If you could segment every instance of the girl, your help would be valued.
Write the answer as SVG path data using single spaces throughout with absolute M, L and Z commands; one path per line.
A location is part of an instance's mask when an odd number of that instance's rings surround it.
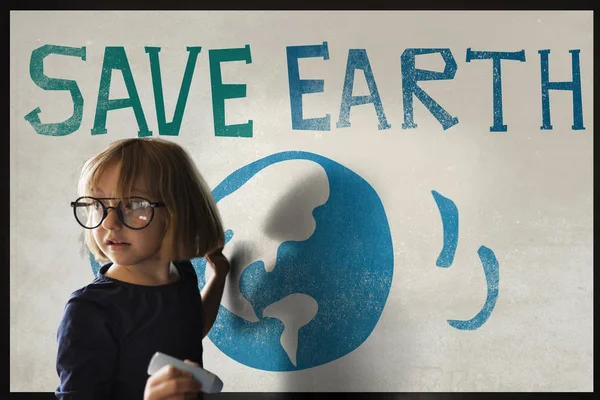
M 187 153 L 175 143 L 155 138 L 137 138 L 116 141 L 84 164 L 78 185 L 78 199 L 71 203 L 76 220 L 85 230 L 85 244 L 98 262 L 106 262 L 91 283 L 71 294 L 58 329 L 57 371 L 61 381 L 55 393 L 59 399 L 192 399 L 201 395 L 199 385 L 190 374 L 168 366 L 148 378 L 147 367 L 153 353 L 160 351 L 202 367 L 202 340 L 210 330 L 216 318 L 230 264 L 223 254 L 224 234 L 220 216 L 210 191 Z M 196 257 L 205 257 L 215 273 L 200 293 L 194 268 L 189 260 Z

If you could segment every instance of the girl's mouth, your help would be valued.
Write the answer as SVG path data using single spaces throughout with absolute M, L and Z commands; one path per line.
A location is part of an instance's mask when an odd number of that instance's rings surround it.
M 121 241 L 115 240 L 106 240 L 107 244 L 129 244 L 129 243 Z
M 129 243 L 115 240 L 107 240 L 106 243 L 111 250 L 114 250 L 122 248 L 126 246 L 131 245 Z

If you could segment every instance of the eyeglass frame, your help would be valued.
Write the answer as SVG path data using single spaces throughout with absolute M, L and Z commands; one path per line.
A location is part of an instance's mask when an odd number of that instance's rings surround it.
M 144 197 L 136 196 L 127 197 L 130 199 L 140 199 L 148 202 L 152 209 L 152 213 L 150 219 L 146 225 L 140 228 L 135 228 L 131 227 L 125 223 L 123 214 L 120 208 L 122 204 L 121 200 L 117 198 L 98 198 L 91 196 L 81 196 L 73 202 L 70 202 L 70 205 L 73 209 L 73 213 L 76 220 L 82 227 L 89 230 L 98 228 L 108 216 L 109 210 L 114 209 L 121 224 L 126 227 L 133 230 L 141 230 L 148 227 L 153 220 L 155 213 L 155 208 L 164 207 L 167 205 L 163 202 L 152 202 Z M 92 199 L 99 202 L 103 209 L 103 216 L 98 225 L 90 228 L 82 224 L 77 217 L 76 205 L 80 202 L 81 199 Z M 119 200 L 115 207 L 105 205 L 102 200 Z

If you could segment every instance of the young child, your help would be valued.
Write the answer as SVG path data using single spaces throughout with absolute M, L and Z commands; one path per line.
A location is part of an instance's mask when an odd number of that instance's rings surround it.
M 85 244 L 98 262 L 106 262 L 91 283 L 71 294 L 58 329 L 57 371 L 61 381 L 55 393 L 59 399 L 125 399 L 130 400 L 183 399 L 201 397 L 200 386 L 189 373 L 167 366 L 148 378 L 147 367 L 153 354 L 159 351 L 202 367 L 202 340 L 210 330 L 216 318 L 230 264 L 223 254 L 224 234 L 220 216 L 210 191 L 188 154 L 176 143 L 155 138 L 117 140 L 85 163 L 78 183 L 78 199 L 71 204 L 76 220 L 85 230 Z M 215 273 L 200 293 L 194 268 L 189 259 L 204 256 Z

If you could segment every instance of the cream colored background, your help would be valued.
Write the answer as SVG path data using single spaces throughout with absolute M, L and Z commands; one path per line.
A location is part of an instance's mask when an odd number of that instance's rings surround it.
M 91 136 L 105 45 L 125 47 L 150 130 L 158 134 L 148 57 L 143 46 L 162 46 L 160 58 L 168 121 L 171 119 L 187 57 L 186 46 L 201 46 L 179 137 L 171 138 L 189 150 L 212 189 L 240 166 L 281 150 L 302 150 L 321 154 L 354 170 L 374 187 L 385 206 L 393 239 L 395 270 L 390 294 L 376 329 L 359 348 L 335 362 L 299 372 L 277 373 L 251 369 L 227 357 L 206 338 L 205 367 L 222 377 L 227 391 L 577 391 L 593 389 L 593 30 L 592 12 L 12 12 L 10 48 L 11 84 L 11 145 L 10 391 L 54 391 L 59 382 L 55 369 L 57 326 L 70 293 L 91 281 L 93 274 L 79 243 L 81 233 L 68 205 L 74 198 L 78 173 L 85 159 L 116 139 L 136 136 L 138 128 L 131 109 L 108 112 L 107 135 Z M 401 130 L 403 119 L 400 55 L 406 47 L 450 47 L 459 67 L 454 80 L 419 84 L 461 123 L 445 131 L 415 98 L 415 130 Z M 47 92 L 34 85 L 28 74 L 31 51 L 44 44 L 87 47 L 87 62 L 73 57 L 47 57 L 44 72 L 49 76 L 77 80 L 85 100 L 81 129 L 65 138 L 37 135 L 23 117 L 39 105 L 41 122 L 58 122 L 72 114 L 72 103 L 67 92 Z M 223 65 L 223 82 L 247 84 L 247 98 L 226 101 L 227 124 L 254 120 L 253 139 L 214 137 L 208 58 L 208 49 L 241 47 L 250 43 L 253 64 L 235 63 Z M 305 118 L 331 114 L 331 132 L 292 131 L 285 46 L 319 44 L 327 40 L 331 60 L 307 59 L 299 61 L 302 79 L 325 79 L 325 93 L 304 96 Z M 349 48 L 366 48 L 391 130 L 378 131 L 373 106 L 353 107 L 350 128 L 336 129 Z M 572 131 L 572 94 L 551 91 L 552 131 L 541 131 L 540 49 L 550 49 L 550 80 L 571 81 L 571 49 L 580 49 L 585 131 Z M 500 265 L 499 298 L 489 320 L 478 331 L 460 331 L 448 326 L 446 319 L 469 319 L 479 311 L 486 298 L 485 276 L 476 251 L 481 244 L 494 250 Z M 478 50 L 526 52 L 527 62 L 503 61 L 502 70 L 505 133 L 488 132 L 492 121 L 492 61 L 465 62 L 467 47 Z M 445 270 L 434 265 L 443 243 L 442 221 L 430 190 L 436 190 L 455 201 L 460 213 L 460 240 L 453 266 Z M 113 75 L 111 98 L 127 95 L 119 73 Z M 442 69 L 442 58 L 422 57 L 416 67 Z M 363 76 L 358 73 L 353 94 L 367 94 Z

